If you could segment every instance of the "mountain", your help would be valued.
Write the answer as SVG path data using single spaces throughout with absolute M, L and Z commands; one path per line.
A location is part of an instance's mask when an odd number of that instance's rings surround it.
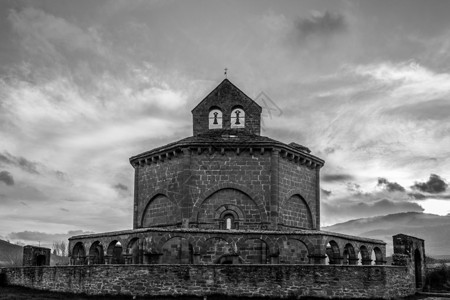
M 357 219 L 321 228 L 322 230 L 327 231 L 347 234 L 383 240 L 387 243 L 387 256 L 393 252 L 392 243 L 392 236 L 396 234 L 401 233 L 414 236 L 425 240 L 425 251 L 427 256 L 445 256 L 450 255 L 450 216 L 442 216 L 431 214 L 412 212 L 406 212 L 374 217 Z
M 3 266 L 7 266 L 14 265 L 18 266 L 22 265 L 23 247 L 18 245 L 12 244 L 6 241 L 2 240 L 0 240 L 0 267 Z

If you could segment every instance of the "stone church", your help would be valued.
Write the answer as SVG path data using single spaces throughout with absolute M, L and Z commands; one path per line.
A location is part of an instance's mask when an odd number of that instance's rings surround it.
M 384 241 L 320 231 L 320 170 L 324 164 L 323 160 L 313 155 L 308 148 L 294 142 L 287 144 L 261 135 L 261 107 L 226 78 L 192 110 L 193 124 L 193 136 L 141 153 L 129 159 L 135 173 L 133 216 L 133 229 L 71 237 L 69 246 L 72 265 L 107 264 L 341 264 L 356 265 L 385 264 L 386 246 Z

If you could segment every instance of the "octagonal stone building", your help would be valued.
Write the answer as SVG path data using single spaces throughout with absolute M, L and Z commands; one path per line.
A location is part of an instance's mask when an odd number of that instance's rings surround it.
M 205 264 L 217 263 L 258 264 L 278 263 L 297 264 L 313 263 L 318 264 L 383 264 L 385 259 L 385 245 L 383 241 L 320 231 L 320 170 L 324 164 L 323 160 L 313 155 L 307 147 L 294 143 L 286 144 L 261 135 L 261 107 L 226 78 L 192 110 L 194 135 L 131 157 L 130 162 L 135 171 L 133 230 L 71 237 L 69 247 L 72 264 L 115 264 L 119 263 L 150 264 L 168 263 Z

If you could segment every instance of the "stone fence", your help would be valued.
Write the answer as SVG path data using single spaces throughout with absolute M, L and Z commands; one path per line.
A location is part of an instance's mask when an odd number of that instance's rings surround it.
M 252 297 L 297 298 L 306 297 L 341 298 L 381 298 L 388 299 L 407 296 L 415 293 L 414 274 L 406 267 L 390 266 L 318 265 L 92 265 L 86 266 L 30 267 L 0 269 L 0 276 L 6 278 L 7 284 L 44 290 L 75 293 L 84 293 L 90 295 L 137 295 L 172 296 L 177 295 L 192 296 L 225 295 L 235 297 Z

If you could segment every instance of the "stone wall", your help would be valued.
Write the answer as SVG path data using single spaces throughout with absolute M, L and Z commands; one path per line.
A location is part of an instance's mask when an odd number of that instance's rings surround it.
M 414 274 L 415 280 L 415 284 L 416 288 L 421 289 L 425 286 L 426 272 L 426 260 L 424 240 L 419 238 L 403 234 L 398 234 L 393 236 L 393 243 L 394 249 L 393 260 L 393 264 L 398 265 L 404 265 L 408 266 L 410 273 Z
M 182 207 L 182 192 L 181 187 L 184 181 L 183 172 L 183 159 L 177 158 L 169 160 L 165 160 L 158 163 L 144 166 L 136 170 L 137 174 L 137 179 L 135 191 L 136 195 L 135 204 L 135 211 L 134 222 L 135 228 L 146 227 L 158 225 L 162 225 L 161 222 L 167 222 L 163 225 L 177 225 L 181 224 L 182 217 L 179 208 Z
M 0 273 L 5 274 L 8 284 L 53 291 L 94 294 L 149 295 L 193 295 L 200 296 L 217 294 L 238 297 L 264 296 L 285 298 L 290 297 L 303 297 L 312 296 L 330 298 L 390 298 L 407 296 L 415 293 L 414 280 L 408 272 L 406 267 L 380 266 L 357 266 L 273 265 L 269 266 L 255 265 L 161 265 L 146 266 L 130 265 L 124 266 L 111 265 L 103 266 L 30 267 L 1 269 Z
M 24 246 L 23 251 L 23 266 L 49 266 L 50 264 L 51 249 L 42 247 L 39 247 L 27 245 L 28 246 Z
M 231 129 L 231 112 L 235 107 L 239 107 L 245 111 L 245 127 L 242 129 L 257 135 L 260 134 L 261 127 L 260 123 L 262 108 L 255 102 L 247 96 L 229 81 L 225 79 L 219 86 L 215 89 L 192 110 L 193 118 L 193 132 L 195 136 L 209 131 L 209 112 L 213 109 L 220 109 L 223 114 L 223 125 L 221 129 L 217 129 L 215 130 Z
M 279 197 L 280 201 L 279 222 L 283 225 L 280 227 L 289 229 L 296 228 L 318 229 L 317 226 L 316 216 L 319 214 L 316 208 L 319 204 L 320 195 L 316 195 L 316 190 L 319 179 L 316 175 L 316 170 L 299 164 L 286 158 L 280 157 L 279 164 Z
M 209 222 L 209 224 L 199 224 L 200 227 L 219 229 L 219 224 L 217 220 L 221 215 L 216 216 L 216 212 L 224 205 L 229 204 L 235 205 L 237 209 L 242 211 L 244 219 L 240 220 L 239 228 L 244 229 L 259 229 L 262 221 L 267 221 L 266 208 L 266 204 L 267 200 L 270 196 L 270 152 L 249 154 L 248 150 L 237 155 L 235 151 L 226 151 L 223 153 L 217 152 L 210 154 L 207 152 L 200 154 L 192 153 L 191 162 L 191 177 L 189 183 L 191 187 L 190 195 L 193 207 L 191 221 L 200 223 Z M 209 216 L 208 220 L 204 220 L 204 215 Z M 240 213 L 236 211 L 237 217 Z

